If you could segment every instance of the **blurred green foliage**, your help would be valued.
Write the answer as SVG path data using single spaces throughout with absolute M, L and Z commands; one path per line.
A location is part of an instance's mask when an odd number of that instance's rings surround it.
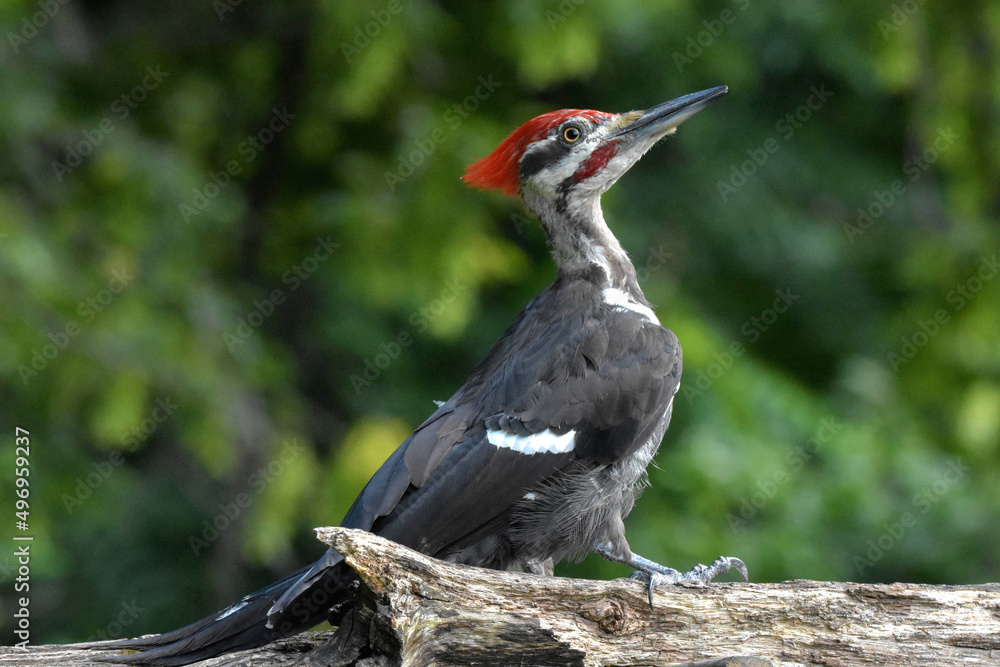
M 314 559 L 322 550 L 309 528 L 336 523 L 383 458 L 461 381 L 518 312 L 555 274 L 542 234 L 513 200 L 464 188 L 462 171 L 529 117 L 563 106 L 625 111 L 724 83 L 731 93 L 650 154 L 605 197 L 606 216 L 640 269 L 643 288 L 685 349 L 684 387 L 647 491 L 626 525 L 636 552 L 683 569 L 725 553 L 744 557 L 756 582 L 795 578 L 962 583 L 996 580 L 1000 542 L 1000 280 L 996 279 L 1000 204 L 1000 7 L 997 3 L 688 1 L 619 3 L 596 0 L 460 2 L 47 2 L 12 0 L 0 4 L 0 354 L 3 426 L 0 495 L 9 509 L 0 534 L 11 545 L 15 425 L 31 431 L 32 642 L 57 642 L 167 630 L 210 612 Z M 15 561 L 7 548 L 0 560 L 3 638 L 9 640 Z M 593 557 L 560 573 L 613 578 L 627 573 Z

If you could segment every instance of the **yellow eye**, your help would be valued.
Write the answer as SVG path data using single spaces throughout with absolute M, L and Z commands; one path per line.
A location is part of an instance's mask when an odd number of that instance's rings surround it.
M 576 125 L 570 125 L 565 127 L 562 134 L 564 140 L 569 143 L 574 143 L 582 137 L 582 132 Z

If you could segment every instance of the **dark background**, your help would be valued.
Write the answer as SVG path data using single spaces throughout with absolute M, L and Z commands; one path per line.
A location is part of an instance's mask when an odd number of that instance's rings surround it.
M 465 188 L 458 177 L 523 121 L 558 107 L 631 110 L 724 83 L 731 92 L 646 156 L 605 198 L 605 215 L 640 270 L 643 289 L 685 349 L 685 381 L 648 490 L 626 525 L 635 551 L 683 570 L 724 553 L 745 558 L 755 582 L 790 578 L 957 583 L 996 581 L 1000 540 L 1000 284 L 998 273 L 1000 7 L 994 2 L 570 2 L 90 2 L 7 2 L 0 6 L 0 348 L 2 427 L 0 563 L 3 640 L 12 640 L 15 426 L 31 433 L 31 584 L 32 643 L 166 631 L 210 612 L 318 557 L 311 527 L 336 523 L 377 466 L 433 408 L 452 393 L 524 304 L 555 276 L 542 233 L 514 200 Z M 628 572 L 593 556 L 558 573 L 610 579 Z

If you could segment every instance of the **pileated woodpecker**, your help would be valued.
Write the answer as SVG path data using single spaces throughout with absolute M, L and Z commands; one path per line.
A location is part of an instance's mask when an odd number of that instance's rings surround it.
M 555 282 L 528 304 L 462 386 L 407 438 L 372 477 L 344 518 L 342 526 L 364 529 L 441 559 L 499 570 L 518 565 L 529 572 L 551 575 L 555 562 L 596 552 L 610 560 L 629 565 L 648 580 L 650 605 L 656 585 L 684 581 L 706 581 L 735 567 L 747 581 L 746 567 L 739 559 L 724 557 L 684 574 L 633 554 L 625 538 L 623 519 L 629 513 L 668 424 L 681 375 L 681 350 L 675 335 L 660 324 L 637 283 L 636 270 L 604 221 L 599 198 L 656 142 L 728 90 L 723 86 L 685 96 L 643 111 L 614 114 L 588 110 L 562 110 L 543 114 L 515 130 L 493 153 L 471 166 L 463 178 L 467 184 L 516 196 L 542 221 L 559 271 Z M 232 651 L 251 648 L 303 631 L 331 617 L 335 623 L 352 604 L 357 578 L 332 548 L 318 562 L 193 624 L 159 636 L 102 644 L 100 648 L 144 649 L 143 653 L 112 658 L 129 664 L 182 665 Z

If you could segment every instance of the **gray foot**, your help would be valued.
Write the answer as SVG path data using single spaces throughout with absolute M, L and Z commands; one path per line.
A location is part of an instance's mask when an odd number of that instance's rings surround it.
M 634 554 L 626 558 L 615 556 L 607 545 L 595 546 L 595 551 L 608 560 L 628 565 L 636 570 L 630 577 L 634 578 L 649 579 L 648 592 L 650 607 L 654 608 L 653 595 L 656 586 L 689 582 L 708 584 L 716 577 L 735 569 L 740 573 L 744 582 L 748 582 L 748 570 L 743 561 L 737 558 L 721 556 L 709 566 L 698 564 L 691 571 L 684 573 Z

